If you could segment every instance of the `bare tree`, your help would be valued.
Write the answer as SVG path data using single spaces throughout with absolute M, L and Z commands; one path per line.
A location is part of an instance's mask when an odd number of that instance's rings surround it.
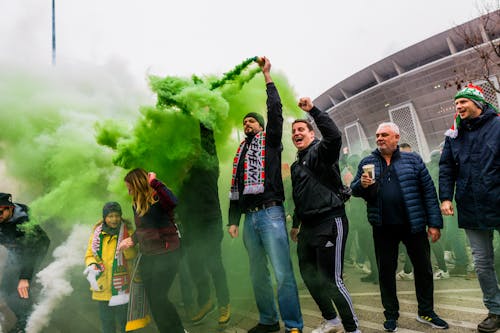
M 478 79 L 483 79 L 498 93 L 500 93 L 500 88 L 495 85 L 490 78 L 500 72 L 500 37 L 498 32 L 500 25 L 500 0 L 496 0 L 496 4 L 491 3 L 484 5 L 481 11 L 485 14 L 478 18 L 479 24 L 475 25 L 462 25 L 455 28 L 454 31 L 464 44 L 465 49 L 473 49 L 474 66 L 457 64 L 457 69 L 454 70 L 456 76 L 454 80 L 445 83 L 445 88 L 451 87 L 455 86 L 459 91 L 463 85 Z

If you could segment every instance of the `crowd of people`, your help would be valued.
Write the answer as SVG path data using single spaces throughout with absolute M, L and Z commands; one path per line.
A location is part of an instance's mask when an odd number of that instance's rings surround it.
M 265 57 L 257 59 L 265 80 L 267 96 L 267 124 L 262 114 L 252 112 L 243 117 L 244 138 L 237 148 L 233 163 L 227 229 L 231 238 L 238 238 L 243 215 L 242 240 L 248 255 L 250 279 L 259 316 L 258 321 L 249 333 L 280 332 L 280 318 L 287 333 L 301 333 L 304 326 L 289 241 L 297 242 L 298 265 L 301 277 L 324 319 L 312 333 L 360 332 L 359 321 L 343 278 L 344 261 L 351 261 L 369 273 L 361 281 L 379 284 L 385 319 L 382 324 L 385 331 L 394 332 L 398 329 L 399 307 L 396 284 L 397 279 L 414 279 L 417 302 L 416 321 L 434 328 L 446 329 L 450 326 L 434 310 L 434 279 L 445 279 L 455 275 L 468 277 L 474 268 L 489 316 L 478 324 L 479 332 L 495 332 L 500 326 L 500 295 L 494 258 L 494 230 L 500 231 L 500 149 L 500 120 L 494 107 L 486 101 L 480 89 L 470 84 L 455 95 L 455 122 L 440 150 L 433 152 L 428 164 L 407 145 L 400 143 L 400 130 L 394 122 L 384 122 L 379 125 L 375 134 L 377 148 L 359 156 L 342 153 L 342 133 L 328 114 L 316 107 L 308 97 L 301 98 L 297 104 L 309 117 L 293 121 L 291 139 L 298 155 L 291 167 L 291 188 L 293 204 L 293 222 L 288 235 L 282 168 L 283 113 L 280 96 L 271 76 L 271 62 Z M 132 202 L 134 223 L 122 218 L 122 207 L 116 201 L 104 204 L 101 218 L 93 228 L 85 256 L 85 274 L 98 307 L 103 333 L 123 332 L 145 326 L 153 319 L 159 332 L 182 333 L 187 332 L 176 307 L 168 296 L 176 275 L 182 276 L 181 288 L 191 280 L 191 288 L 182 291 L 191 324 L 200 323 L 217 307 L 219 325 L 226 325 L 231 319 L 230 295 L 221 250 L 223 229 L 218 187 L 219 163 L 212 129 L 200 123 L 200 157 L 189 171 L 178 197 L 153 173 L 140 168 L 129 171 L 123 180 Z M 10 194 L 0 193 L 0 242 L 16 260 L 16 268 L 3 277 L 1 288 L 8 304 L 19 319 L 15 332 L 22 332 L 31 302 L 30 283 L 36 266 L 46 252 L 49 242 L 47 235 L 37 224 L 28 231 L 20 226 L 29 221 L 27 206 L 13 202 Z M 438 269 L 432 270 L 431 251 L 436 258 Z M 404 258 L 404 269 L 398 272 L 399 259 Z M 454 268 L 448 271 L 447 262 L 454 259 Z M 211 300 L 211 280 L 217 300 Z M 471 248 L 472 263 L 468 259 L 467 247 Z M 276 279 L 277 293 L 273 287 L 272 276 Z M 141 291 L 148 302 L 141 302 Z

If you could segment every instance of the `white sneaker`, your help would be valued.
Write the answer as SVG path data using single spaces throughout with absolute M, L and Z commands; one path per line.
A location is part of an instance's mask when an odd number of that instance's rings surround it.
M 342 324 L 340 323 L 336 325 L 330 324 L 328 321 L 324 320 L 320 325 L 318 328 L 314 329 L 311 333 L 343 333 L 344 331 Z
M 444 272 L 443 270 L 439 269 L 434 273 L 433 278 L 434 280 L 447 279 L 450 277 L 449 272 Z
M 407 273 L 404 272 L 404 269 L 396 274 L 396 280 L 414 280 L 414 276 L 413 272 Z
M 446 263 L 453 264 L 455 263 L 455 258 L 454 260 L 453 253 L 450 251 L 444 251 L 444 259 Z

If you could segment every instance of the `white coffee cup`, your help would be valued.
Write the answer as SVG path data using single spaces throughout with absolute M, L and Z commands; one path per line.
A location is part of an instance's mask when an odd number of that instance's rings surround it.
M 373 164 L 367 164 L 362 167 L 365 174 L 366 173 L 372 180 L 372 182 L 375 182 L 375 165 Z

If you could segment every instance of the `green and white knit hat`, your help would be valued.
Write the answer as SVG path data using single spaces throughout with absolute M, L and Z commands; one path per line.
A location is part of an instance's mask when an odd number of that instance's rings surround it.
M 473 84 L 468 84 L 465 88 L 461 90 L 455 95 L 454 100 L 455 100 L 459 98 L 465 98 L 483 103 L 487 103 L 487 101 L 485 100 L 483 91 L 481 87 L 472 85 Z
M 464 98 L 469 99 L 475 103 L 478 107 L 482 108 L 486 104 L 490 104 L 486 102 L 484 96 L 483 91 L 481 87 L 469 84 L 455 95 L 454 100 L 460 98 Z M 452 127 L 445 132 L 445 136 L 448 136 L 455 139 L 458 135 L 458 130 L 460 123 L 461 119 L 457 111 L 454 116 L 454 121 Z

